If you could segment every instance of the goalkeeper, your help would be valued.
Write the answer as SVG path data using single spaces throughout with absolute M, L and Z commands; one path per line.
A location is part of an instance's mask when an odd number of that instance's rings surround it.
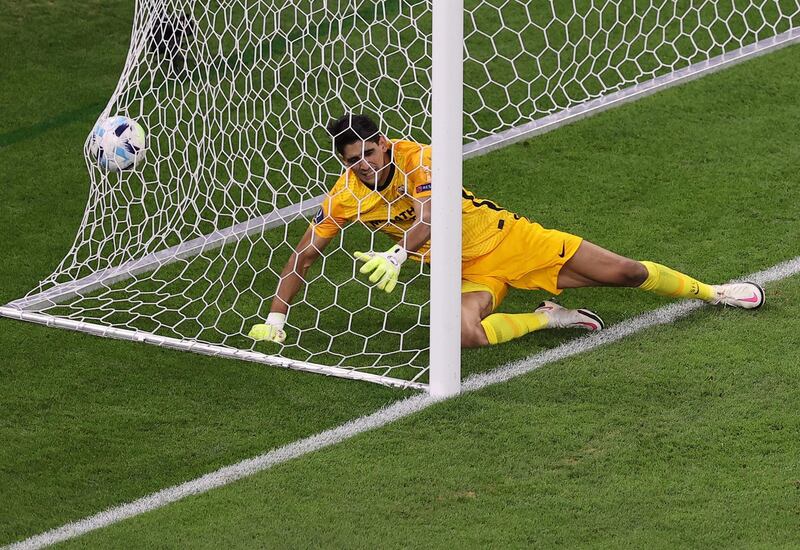
M 570 234 L 543 227 L 463 189 L 462 194 L 462 267 L 461 346 L 470 347 L 499 344 L 545 328 L 582 328 L 596 331 L 603 327 L 602 319 L 589 310 L 564 308 L 552 302 L 545 302 L 531 313 L 507 314 L 496 312 L 510 287 L 546 291 L 555 295 L 568 288 L 596 286 L 632 287 L 676 298 L 696 298 L 711 303 L 751 309 L 764 304 L 764 289 L 753 283 L 709 285 L 655 262 L 631 260 Z M 386 251 L 355 252 L 356 261 L 363 262 L 360 272 L 379 288 L 389 293 L 395 288 L 402 265 L 409 257 L 428 262 L 431 230 L 431 146 L 408 141 L 386 139 L 372 120 L 363 115 L 346 115 L 327 126 L 346 169 L 325 198 L 322 205 L 285 266 L 266 322 L 252 327 L 249 337 L 281 343 L 285 340 L 284 326 L 289 305 L 303 284 L 306 272 L 344 225 L 356 221 L 387 234 L 397 243 Z

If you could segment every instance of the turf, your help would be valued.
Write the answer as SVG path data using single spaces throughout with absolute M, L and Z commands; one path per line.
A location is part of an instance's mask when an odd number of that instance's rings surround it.
M 753 315 L 706 309 L 671 326 L 656 328 L 621 342 L 431 408 L 385 428 L 291 462 L 254 477 L 82 537 L 67 547 L 175 546 L 220 547 L 344 547 L 357 548 L 550 547 L 713 548 L 794 547 L 799 536 L 798 511 L 800 428 L 796 335 L 800 324 L 791 314 L 800 295 L 800 280 L 796 278 L 770 286 L 770 307 Z
M 283 467 L 254 479 L 151 516 L 160 520 L 158 529 L 145 517 L 84 540 L 112 547 L 147 540 L 151 545 L 219 543 L 242 546 L 264 543 L 410 546 L 461 538 L 466 543 L 529 545 L 717 545 L 749 545 L 790 544 L 796 517 L 796 410 L 792 308 L 799 292 L 795 280 L 770 287 L 770 305 L 756 315 L 708 310 L 672 327 L 651 331 L 627 342 L 431 410 L 389 429 Z M 384 388 L 117 342 L 0 319 L 0 442 L 0 542 L 12 542 L 341 423 L 404 395 Z M 661 261 L 713 282 L 748 273 L 797 255 L 800 218 L 796 169 L 799 159 L 797 46 L 465 164 L 466 186 L 542 223 L 572 231 L 626 255 Z M 9 184 L 0 186 L 0 303 L 23 295 L 58 264 L 72 241 L 84 208 L 87 176 L 81 150 L 86 134 L 114 87 L 127 45 L 99 29 L 129 25 L 128 3 L 70 5 L 0 2 L 4 55 L 0 60 L 0 74 L 14 74 L 0 89 L 0 173 Z M 563 294 L 564 305 L 590 305 L 612 323 L 665 303 L 665 299 L 624 290 L 582 290 Z M 465 352 L 464 373 L 477 372 L 561 343 L 575 333 L 541 333 L 502 347 Z M 512 291 L 503 310 L 528 311 L 545 295 Z

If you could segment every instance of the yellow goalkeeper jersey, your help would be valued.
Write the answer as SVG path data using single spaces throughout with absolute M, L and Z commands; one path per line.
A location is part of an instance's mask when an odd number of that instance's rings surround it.
M 395 241 L 400 241 L 405 233 L 416 221 L 414 201 L 427 199 L 431 194 L 431 146 L 409 141 L 393 140 L 391 149 L 392 163 L 387 181 L 382 188 L 373 189 L 363 184 L 351 170 L 344 171 L 327 195 L 312 222 L 315 234 L 324 238 L 334 238 L 340 230 L 351 222 L 358 221 L 373 230 L 379 230 L 387 234 Z M 512 225 L 519 217 L 488 200 L 477 198 L 466 189 L 462 189 L 462 261 L 467 261 L 489 253 L 504 239 Z M 418 250 L 426 261 L 430 261 L 429 242 Z

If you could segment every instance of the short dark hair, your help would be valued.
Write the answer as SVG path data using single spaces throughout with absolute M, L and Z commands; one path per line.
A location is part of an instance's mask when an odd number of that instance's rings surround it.
M 328 132 L 334 139 L 335 150 L 341 155 L 347 145 L 361 141 L 379 142 L 381 135 L 378 127 L 372 119 L 365 115 L 348 113 L 338 119 L 331 121 L 326 128 Z

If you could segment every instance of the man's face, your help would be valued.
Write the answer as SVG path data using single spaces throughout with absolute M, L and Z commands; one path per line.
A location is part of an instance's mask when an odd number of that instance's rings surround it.
M 371 141 L 363 141 L 355 142 L 344 147 L 342 158 L 344 165 L 352 171 L 362 183 L 370 187 L 376 187 L 382 183 L 388 173 L 389 157 L 388 152 L 389 144 L 385 137 L 380 136 L 378 143 Z

